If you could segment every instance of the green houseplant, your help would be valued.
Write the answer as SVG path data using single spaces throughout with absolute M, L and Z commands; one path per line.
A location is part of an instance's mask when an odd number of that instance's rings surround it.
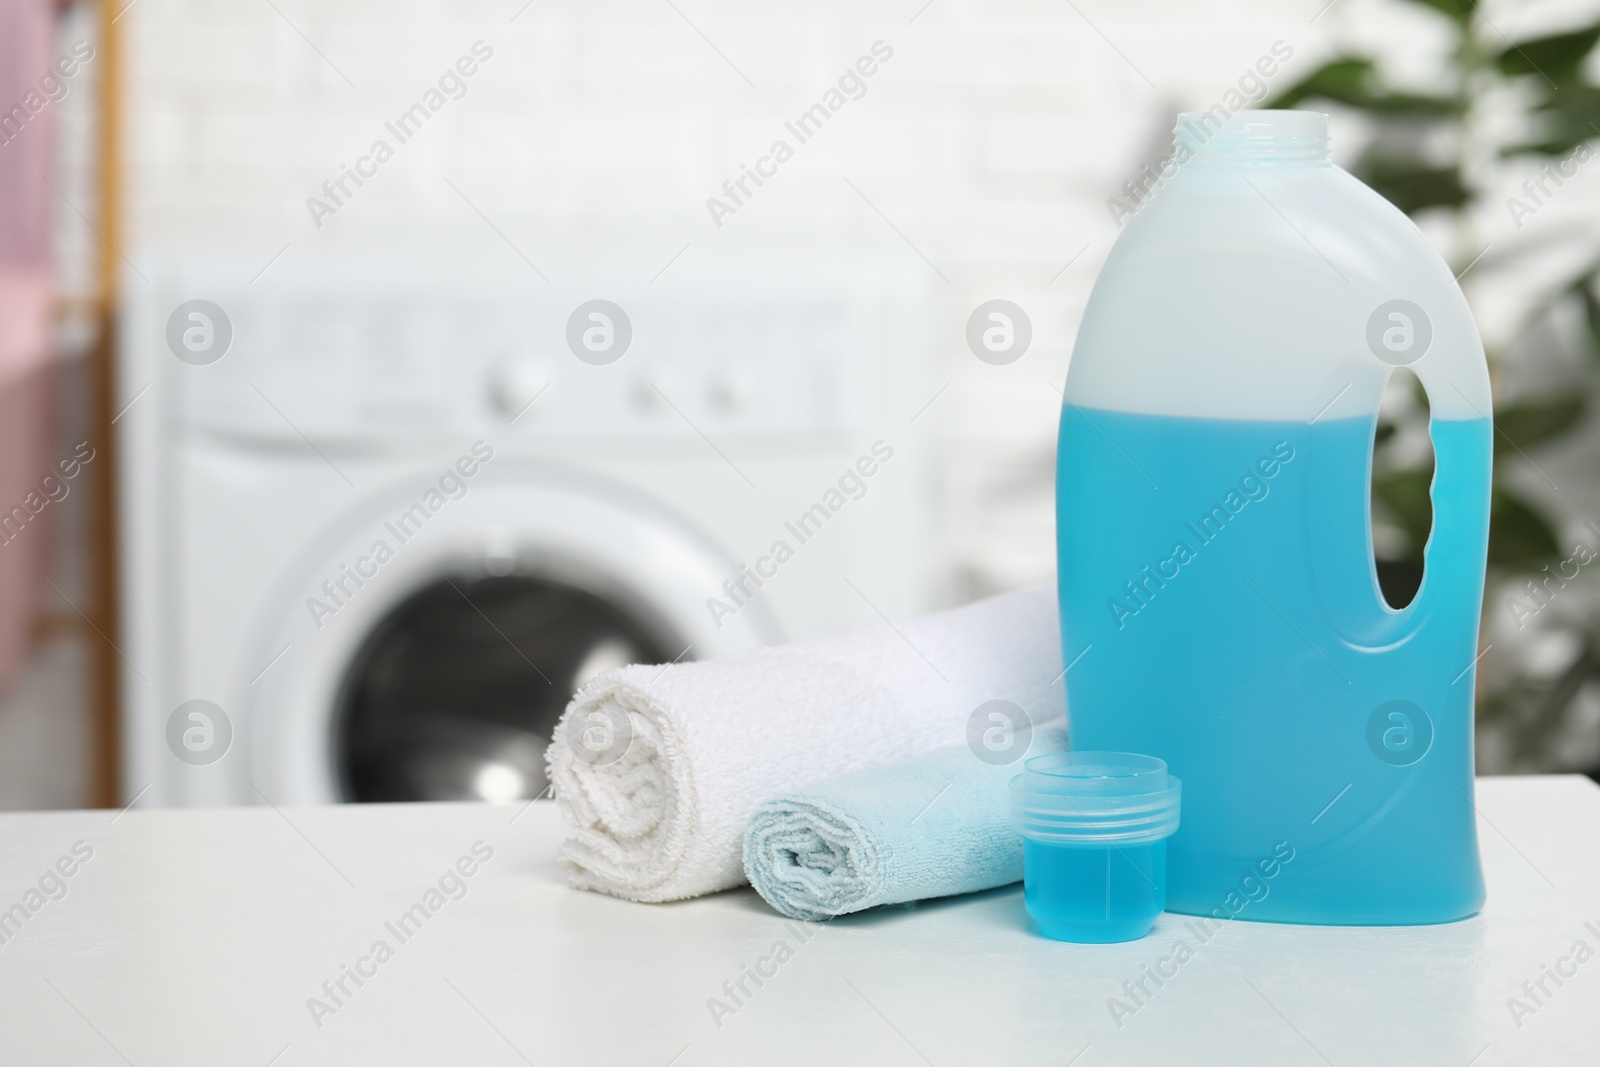
M 1506 35 L 1474 0 L 1395 0 L 1426 9 L 1444 25 L 1449 43 L 1439 78 L 1421 90 L 1400 87 L 1376 57 L 1349 50 L 1324 64 L 1262 106 L 1343 108 L 1363 116 L 1372 134 L 1350 167 L 1362 180 L 1455 245 L 1447 251 L 1460 278 L 1473 269 L 1519 270 L 1533 257 L 1550 255 L 1549 245 L 1512 241 L 1495 250 L 1476 238 L 1475 220 L 1503 204 L 1518 232 L 1595 154 L 1600 135 L 1600 89 L 1587 73 L 1600 35 L 1600 22 L 1526 40 Z M 1591 244 L 1576 268 L 1540 290 L 1505 337 L 1490 345 L 1488 354 L 1496 385 L 1496 470 L 1492 504 L 1484 640 L 1492 645 L 1496 611 L 1507 613 L 1515 630 L 1534 624 L 1559 654 L 1536 663 L 1526 643 L 1485 651 L 1479 671 L 1480 770 L 1600 770 L 1600 758 L 1570 754 L 1570 741 L 1581 720 L 1585 691 L 1600 688 L 1600 612 L 1581 587 L 1595 583 L 1583 567 L 1600 547 L 1600 529 L 1556 494 L 1529 493 L 1527 471 L 1545 454 L 1569 445 L 1586 429 L 1600 372 L 1600 255 Z M 1377 429 L 1373 469 L 1374 548 L 1381 585 L 1391 604 L 1408 603 L 1421 581 L 1423 548 L 1431 526 L 1432 451 L 1414 447 L 1426 426 L 1426 400 L 1417 387 L 1407 403 L 1386 404 Z M 1507 367 L 1551 356 L 1552 347 L 1584 351 L 1558 386 L 1507 400 L 1501 387 Z M 1535 173 L 1508 190 L 1504 180 L 1518 165 Z

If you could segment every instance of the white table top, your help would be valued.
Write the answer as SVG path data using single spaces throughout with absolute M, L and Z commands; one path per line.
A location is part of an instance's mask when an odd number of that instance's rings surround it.
M 1108 1005 L 1184 936 L 1184 916 L 1164 915 L 1150 938 L 1118 946 L 1077 946 L 1046 941 L 1029 931 L 1017 887 L 805 927 L 782 920 L 747 889 L 675 905 L 638 905 L 564 888 L 553 855 L 562 828 L 552 806 L 401 805 L 325 808 L 0 815 L 0 909 L 37 904 L 28 919 L 0 922 L 0 1064 L 294 1067 L 305 1064 L 831 1064 L 1307 1064 L 1595 1064 L 1600 1053 L 1600 788 L 1577 776 L 1482 780 L 1478 806 L 1490 898 L 1481 916 L 1453 925 L 1418 928 L 1313 928 L 1234 922 L 1216 933 L 1161 986 L 1118 1026 Z M 493 850 L 456 899 L 424 900 L 427 889 L 480 840 Z M 321 989 L 384 940 L 393 958 L 361 964 L 370 975 L 335 1002 Z M 444 902 L 403 941 L 387 927 L 412 905 Z M 1521 987 L 1549 965 L 1573 973 L 1534 1004 Z M 93 854 L 58 882 L 45 874 L 81 840 Z M 741 967 L 768 972 L 758 988 Z M 312 1015 L 312 996 L 336 1010 Z M 1512 1017 L 1511 996 L 1533 1009 Z M 748 998 L 724 991 L 743 978 Z M 1580 940 L 1597 956 L 1569 955 Z

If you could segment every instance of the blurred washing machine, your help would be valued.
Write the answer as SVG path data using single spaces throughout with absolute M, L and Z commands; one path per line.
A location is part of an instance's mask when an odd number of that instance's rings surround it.
M 550 283 L 502 254 L 287 255 L 268 269 L 194 256 L 176 257 L 133 287 L 123 322 L 121 477 L 124 584 L 125 796 L 163 805 L 465 799 L 511 800 L 544 792 L 543 747 L 572 690 L 595 673 L 625 663 L 694 660 L 923 608 L 923 465 L 911 420 L 926 397 L 927 307 L 918 271 L 899 261 L 818 257 L 698 259 L 661 276 L 584 267 Z

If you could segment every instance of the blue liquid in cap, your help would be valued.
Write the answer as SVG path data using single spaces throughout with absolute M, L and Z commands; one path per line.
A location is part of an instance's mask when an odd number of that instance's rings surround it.
M 1173 911 L 1259 920 L 1343 924 L 1448 922 L 1474 913 L 1484 900 L 1472 809 L 1472 695 L 1488 516 L 1482 504 L 1493 444 L 1488 419 L 1433 422 L 1435 460 L 1434 517 L 1423 586 L 1410 606 L 1396 612 L 1381 601 L 1371 560 L 1368 529 L 1369 461 L 1374 424 L 1372 417 L 1308 422 L 1199 419 L 1137 415 L 1066 406 L 1061 424 L 1058 472 L 1059 574 L 1071 734 L 1074 748 L 1143 752 L 1164 759 L 1184 784 L 1182 822 L 1168 844 L 1167 907 Z
M 1167 840 L 1161 840 L 1110 847 L 1082 844 L 1060 844 L 1024 838 L 1025 904 L 1028 913 L 1043 934 L 1054 939 L 1082 943 L 1114 943 L 1139 939 L 1147 934 L 1165 907 Z

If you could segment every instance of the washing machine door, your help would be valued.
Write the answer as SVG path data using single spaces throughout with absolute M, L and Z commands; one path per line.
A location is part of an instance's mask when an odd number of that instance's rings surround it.
M 735 569 L 730 557 L 671 511 L 629 490 L 589 476 L 508 465 L 483 473 L 460 499 L 446 498 L 436 511 L 414 509 L 432 483 L 411 478 L 368 501 L 319 539 L 293 577 L 257 658 L 273 666 L 251 686 L 248 741 L 254 783 L 275 803 L 437 800 L 517 800 L 546 794 L 544 747 L 573 690 L 601 671 L 632 662 L 669 663 L 754 647 L 778 636 L 759 600 L 715 621 L 705 604 Z
M 336 771 L 343 797 L 353 801 L 506 800 L 540 795 L 547 785 L 543 750 L 572 692 L 603 670 L 631 663 L 668 663 L 690 644 L 641 597 L 629 597 L 607 573 L 586 574 L 570 560 L 530 546 L 526 558 L 486 559 L 482 568 L 465 559 L 399 603 L 375 626 L 346 668 L 333 708 Z

